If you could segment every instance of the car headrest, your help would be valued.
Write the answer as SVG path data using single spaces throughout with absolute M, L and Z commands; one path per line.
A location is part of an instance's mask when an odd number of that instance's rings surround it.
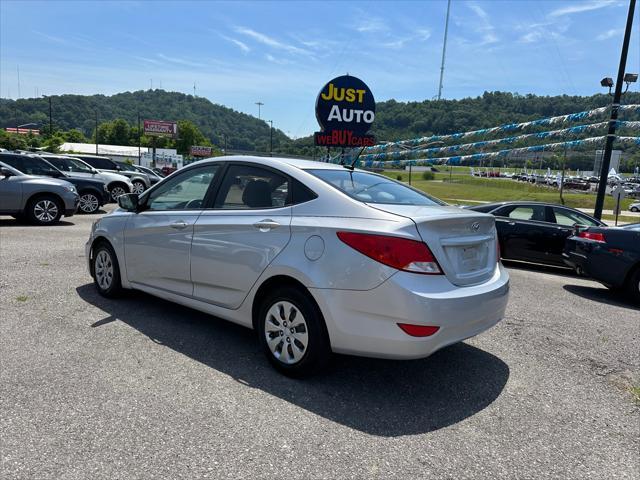
M 271 189 L 269 183 L 263 180 L 251 180 L 246 186 L 242 196 L 242 200 L 244 204 L 252 208 L 272 207 Z

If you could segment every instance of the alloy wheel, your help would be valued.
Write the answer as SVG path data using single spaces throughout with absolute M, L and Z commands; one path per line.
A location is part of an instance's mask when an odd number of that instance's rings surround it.
M 91 193 L 87 193 L 80 196 L 79 203 L 79 209 L 84 213 L 93 213 L 98 210 L 99 206 L 99 202 L 97 197 Z
M 125 194 L 126 192 L 123 187 L 117 186 L 116 186 L 111 189 L 111 196 L 114 201 L 117 200 L 118 197 Z
M 55 202 L 47 199 L 44 199 L 37 202 L 34 206 L 34 216 L 41 222 L 45 223 L 49 223 L 55 220 L 58 216 L 58 207 Z
M 287 301 L 278 301 L 272 305 L 268 311 L 264 320 L 265 324 L 265 335 L 267 344 L 273 356 L 281 362 L 290 365 L 297 363 L 301 360 L 307 351 L 308 341 L 308 331 L 307 324 L 304 317 L 298 308 L 293 304 Z
M 96 254 L 95 265 L 95 278 L 100 288 L 107 291 L 111 286 L 113 282 L 114 270 L 113 262 L 109 253 L 105 250 L 101 250 Z
M 137 182 L 133 182 L 133 193 L 135 193 L 139 195 L 143 193 L 145 190 L 145 185 L 141 182 L 135 181 Z

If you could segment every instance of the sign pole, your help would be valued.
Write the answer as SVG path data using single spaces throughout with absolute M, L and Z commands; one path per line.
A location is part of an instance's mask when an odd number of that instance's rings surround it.
M 620 200 L 621 196 L 619 194 L 617 197 L 616 203 L 615 222 L 615 226 L 619 225 L 618 224 L 618 218 L 620 210 Z

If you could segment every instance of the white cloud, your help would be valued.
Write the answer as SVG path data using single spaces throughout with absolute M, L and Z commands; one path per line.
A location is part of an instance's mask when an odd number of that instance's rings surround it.
M 413 35 L 405 37 L 400 38 L 396 38 L 383 43 L 380 45 L 387 48 L 398 49 L 404 47 L 404 45 L 413 41 L 417 41 L 422 42 L 428 40 L 431 36 L 431 32 L 426 29 L 417 29 Z
M 247 53 L 251 50 L 245 43 L 241 41 L 224 35 L 220 35 L 222 38 L 236 45 L 242 52 Z
M 614 0 L 596 0 L 591 2 L 583 3 L 574 3 L 569 5 L 565 7 L 559 8 L 550 12 L 549 17 L 556 17 L 600 9 L 612 5 L 614 2 Z
M 290 53 L 306 55 L 312 55 L 310 51 L 298 47 L 293 45 L 284 43 L 266 35 L 246 27 L 235 27 L 236 32 L 249 37 L 265 45 L 278 49 L 286 51 Z
M 490 19 L 490 15 L 481 7 L 474 3 L 472 3 L 467 5 L 476 15 L 480 21 L 475 29 L 476 32 L 482 34 L 482 40 L 480 45 L 486 45 L 496 43 L 500 40 L 495 32 L 495 28 Z
M 605 32 L 601 33 L 595 38 L 600 41 L 608 39 L 613 37 L 620 36 L 624 33 L 622 29 L 610 29 Z
M 191 67 L 200 67 L 203 65 L 200 63 L 193 62 L 180 58 L 167 56 L 161 53 L 156 54 L 157 57 L 168 62 Z
M 378 32 L 387 31 L 388 27 L 386 23 L 380 18 L 368 17 L 364 17 L 364 20 L 360 21 L 355 28 L 356 31 L 364 33 L 365 32 Z

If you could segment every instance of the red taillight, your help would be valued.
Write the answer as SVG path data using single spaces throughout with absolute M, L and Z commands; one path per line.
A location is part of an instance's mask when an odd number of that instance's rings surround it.
M 431 251 L 425 243 L 413 240 L 389 236 L 348 232 L 337 232 L 337 236 L 341 241 L 363 254 L 383 264 L 397 269 L 414 273 L 427 274 L 443 274 Z
M 438 331 L 440 327 L 436 326 L 429 326 L 398 323 L 398 326 L 406 333 L 411 336 L 418 337 L 426 337 L 430 336 L 434 334 Z
M 586 231 L 582 231 L 578 233 L 578 237 L 581 238 L 588 239 L 596 242 L 605 243 L 606 241 L 605 237 L 603 233 L 592 232 Z

